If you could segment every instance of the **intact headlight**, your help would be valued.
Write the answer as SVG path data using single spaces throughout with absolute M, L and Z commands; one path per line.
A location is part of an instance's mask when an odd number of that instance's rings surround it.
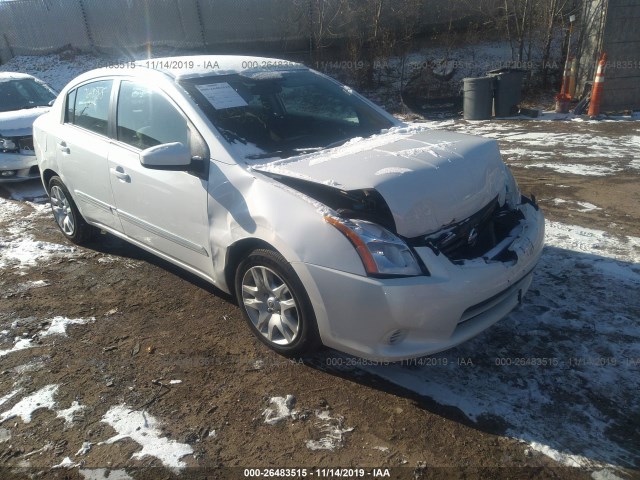
M 332 216 L 325 216 L 325 220 L 336 228 L 347 237 L 354 246 L 362 261 L 366 271 L 370 275 L 417 276 L 424 274 L 412 252 L 404 241 L 386 229 L 374 223 L 362 220 L 352 219 L 344 219 Z

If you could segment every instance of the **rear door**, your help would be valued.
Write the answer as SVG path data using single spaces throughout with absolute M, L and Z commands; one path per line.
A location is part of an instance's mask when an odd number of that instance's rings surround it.
M 107 160 L 110 142 L 108 135 L 110 103 L 113 90 L 113 79 L 103 79 L 82 84 L 69 92 L 66 98 L 66 109 L 63 122 L 55 132 L 56 154 L 62 180 L 70 191 L 84 218 L 89 221 L 109 229 L 121 231 L 121 225 L 117 216 L 109 178 Z
M 178 142 L 190 146 L 198 134 L 182 112 L 170 98 L 159 90 L 132 80 L 122 80 L 119 85 L 116 108 L 116 137 L 108 153 L 109 176 L 119 216 L 125 234 L 155 251 L 209 276 L 212 274 L 207 209 L 207 183 L 205 174 L 147 168 L 140 163 L 140 152 L 148 148 L 167 143 Z

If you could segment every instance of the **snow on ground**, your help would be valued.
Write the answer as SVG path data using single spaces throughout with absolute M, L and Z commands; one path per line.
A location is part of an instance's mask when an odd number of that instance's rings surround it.
M 297 417 L 297 411 L 293 410 L 295 403 L 295 398 L 292 394 L 285 397 L 272 397 L 269 401 L 269 407 L 264 410 L 262 414 L 265 418 L 264 422 L 270 425 L 274 425 L 284 420 Z
M 617 238 L 602 231 L 554 222 L 547 222 L 547 245 L 524 303 L 518 310 L 476 338 L 452 350 L 424 359 L 386 366 L 369 366 L 365 370 L 442 404 L 458 407 L 470 420 L 502 426 L 506 435 L 525 441 L 534 449 L 567 465 L 587 467 L 602 464 L 629 467 L 640 461 L 640 451 L 629 440 L 637 437 L 637 427 L 630 419 L 640 411 L 640 341 L 640 295 L 640 238 L 630 237 Z
M 53 398 L 59 387 L 58 385 L 48 385 L 28 396 L 24 397 L 9 410 L 1 414 L 0 415 L 0 423 L 15 417 L 20 417 L 24 423 L 31 423 L 33 413 L 37 410 L 44 408 L 53 410 L 55 403 Z
M 343 446 L 344 435 L 354 430 L 354 428 L 344 427 L 344 417 L 340 416 L 331 417 L 331 412 L 327 410 L 315 411 L 313 423 L 313 427 L 310 431 L 312 438 L 305 442 L 306 447 L 311 450 L 324 450 L 333 451 Z M 264 418 L 264 423 L 271 425 L 275 425 L 286 420 L 294 420 L 307 417 L 307 412 L 300 413 L 292 408 L 295 406 L 296 400 L 293 395 L 286 395 L 286 397 L 273 397 L 269 399 L 269 406 L 261 413 Z
M 54 54 L 39 56 L 16 56 L 6 63 L 0 66 L 0 71 L 16 71 L 33 75 L 47 83 L 58 92 L 70 81 L 80 74 L 92 69 L 107 65 L 107 61 L 103 58 L 89 54 L 77 54 L 69 53 L 67 54 Z
M 344 427 L 344 418 L 340 416 L 332 417 L 329 411 L 316 411 L 315 414 L 316 419 L 315 424 L 320 433 L 320 438 L 308 440 L 305 445 L 311 450 L 326 450 L 333 451 L 343 445 L 344 435 L 354 430 L 354 428 L 348 428 Z
M 45 262 L 58 255 L 68 255 L 76 252 L 76 248 L 69 245 L 59 244 L 38 240 L 32 235 L 33 221 L 38 216 L 49 214 L 47 206 L 30 203 L 25 204 L 5 199 L 0 197 L 0 268 L 13 268 L 23 272 L 28 267 Z M 14 191 L 21 192 L 20 187 L 14 187 Z
M 157 458 L 167 467 L 177 469 L 187 466 L 181 459 L 185 456 L 193 453 L 193 448 L 187 444 L 180 443 L 162 436 L 160 429 L 160 422 L 154 417 L 143 411 L 130 410 L 126 405 L 118 405 L 110 408 L 108 412 L 102 417 L 102 422 L 107 423 L 116 430 L 117 434 L 100 444 L 111 444 L 126 438 L 133 440 L 141 446 L 141 450 L 133 454 L 131 458 L 139 459 L 149 455 Z
M 586 122 L 579 130 L 565 125 L 561 122 L 541 120 L 525 120 L 518 118 L 512 120 L 476 121 L 454 120 L 425 122 L 430 128 L 450 130 L 493 138 L 499 141 L 503 158 L 511 166 L 530 168 L 550 169 L 562 174 L 593 176 L 604 176 L 613 175 L 624 170 L 640 170 L 640 125 L 636 122 L 617 120 L 611 122 L 612 129 L 603 128 L 601 123 Z M 624 123 L 629 134 L 621 135 L 614 126 Z
M 79 472 L 85 480 L 134 480 L 125 470 L 121 469 L 116 469 L 99 468 L 95 469 L 80 469 Z
M 87 319 L 71 319 L 60 316 L 50 319 L 50 326 L 45 329 L 38 332 L 34 337 L 42 338 L 54 335 L 66 336 L 66 328 L 70 325 L 79 325 L 89 323 L 95 321 L 94 317 Z M 14 342 L 11 348 L 0 350 L 0 357 L 22 350 L 37 347 L 32 338 L 15 337 Z M 16 328 L 20 323 L 19 319 L 13 323 L 12 328 Z M 11 332 L 8 330 L 7 334 Z

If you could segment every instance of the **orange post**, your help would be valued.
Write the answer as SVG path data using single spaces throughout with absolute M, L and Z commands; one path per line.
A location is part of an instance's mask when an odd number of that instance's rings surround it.
M 603 53 L 599 62 L 598 65 L 592 89 L 590 104 L 588 114 L 591 117 L 597 117 L 600 113 L 600 109 L 604 87 L 604 82 L 605 80 L 604 73 L 607 57 L 606 53 Z
M 570 73 L 571 59 L 567 58 L 564 71 L 562 84 L 560 94 L 563 95 L 568 96 L 569 92 L 570 84 Z

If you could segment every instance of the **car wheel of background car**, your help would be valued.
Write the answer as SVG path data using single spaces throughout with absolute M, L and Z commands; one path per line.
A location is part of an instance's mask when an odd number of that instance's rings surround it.
M 256 336 L 272 349 L 286 356 L 292 356 L 312 351 L 319 343 L 316 323 L 312 308 L 304 287 L 291 266 L 278 252 L 265 249 L 259 249 L 252 252 L 239 266 L 236 273 L 235 284 L 236 295 L 244 316 Z
M 81 244 L 89 240 L 95 232 L 95 228 L 87 223 L 82 217 L 68 190 L 59 177 L 53 176 L 49 183 L 49 194 L 53 213 L 55 220 L 65 237 L 74 243 Z

